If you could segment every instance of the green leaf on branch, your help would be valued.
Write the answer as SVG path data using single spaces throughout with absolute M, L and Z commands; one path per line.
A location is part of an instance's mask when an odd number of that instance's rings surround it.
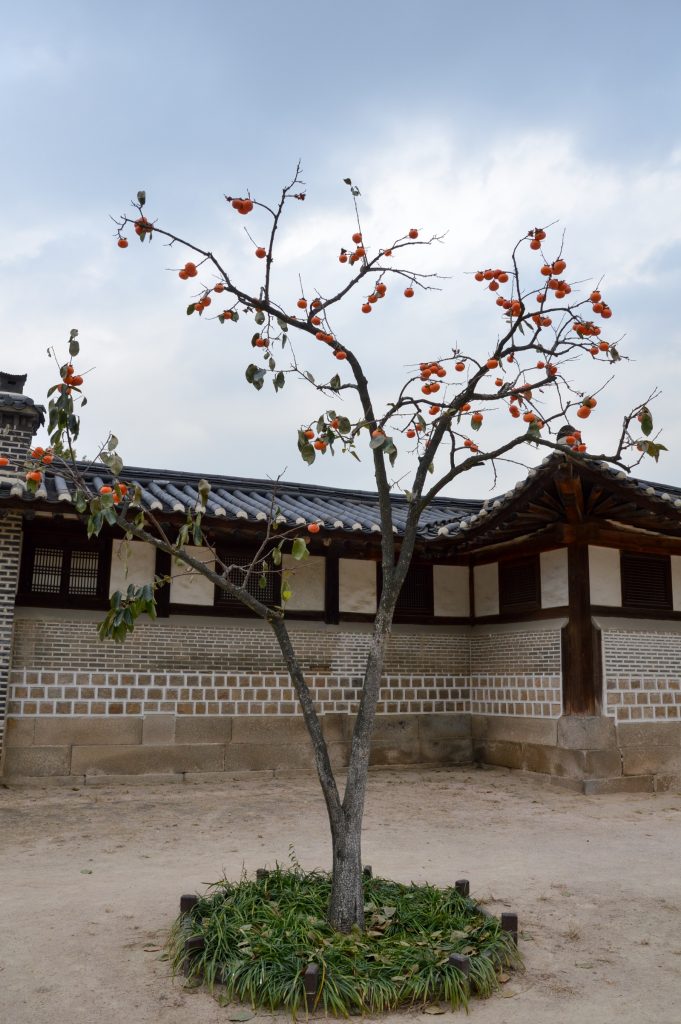
M 73 357 L 77 356 L 79 354 L 80 348 L 79 342 L 77 341 L 78 333 L 79 333 L 77 329 L 71 329 L 69 337 L 69 355 Z
M 398 451 L 392 439 L 390 437 L 384 447 L 384 454 L 388 455 L 391 466 L 394 466 L 396 459 L 397 459 Z
M 186 311 L 187 315 L 192 315 L 195 311 L 195 303 L 190 303 L 187 307 Z
M 282 332 L 287 332 L 288 328 L 288 324 L 283 320 L 281 318 L 277 317 L 277 323 L 279 327 Z
M 281 370 L 273 377 L 273 382 L 274 388 L 277 392 L 284 387 L 285 383 L 285 375 Z
M 265 321 L 265 315 L 262 311 L 258 311 L 255 315 L 254 320 L 257 325 L 262 325 Z
M 282 556 L 281 547 L 277 546 L 272 550 L 271 554 L 273 565 L 276 567 L 280 567 L 282 560 Z
M 249 364 L 245 372 L 246 380 L 258 390 L 262 388 L 266 374 L 266 370 L 254 364 Z
M 300 537 L 294 539 L 292 546 L 291 554 L 294 559 L 298 561 L 301 561 L 307 557 L 309 553 L 305 539 Z
M 103 463 L 108 466 L 113 476 L 117 477 L 121 474 L 123 467 L 123 461 L 119 454 L 112 452 L 102 452 L 100 458 Z
M 303 445 L 299 445 L 299 450 L 303 459 L 308 465 L 312 465 L 314 462 L 316 457 L 316 453 L 313 445 L 306 441 Z
M 143 189 L 137 192 L 137 201 L 141 209 L 145 205 L 146 201 L 146 193 Z
M 350 420 L 346 417 L 339 417 L 339 422 L 338 429 L 341 434 L 349 434 L 351 430 L 351 425 Z
M 118 439 L 115 435 L 111 434 L 108 439 L 107 446 L 108 451 L 111 452 L 117 447 L 119 443 Z
M 659 460 L 659 456 L 662 451 L 668 451 L 667 447 L 662 444 L 648 440 L 643 440 L 637 443 L 638 450 L 643 452 L 653 458 L 657 463 Z
M 328 388 L 334 391 L 338 391 L 341 386 L 341 377 L 337 374 L 329 381 Z
M 383 446 L 389 439 L 383 434 L 379 434 L 379 435 L 372 437 L 370 443 L 370 447 L 373 451 Z
M 645 406 L 641 411 L 638 418 L 641 426 L 642 432 L 646 438 L 653 432 L 653 419 L 649 409 Z

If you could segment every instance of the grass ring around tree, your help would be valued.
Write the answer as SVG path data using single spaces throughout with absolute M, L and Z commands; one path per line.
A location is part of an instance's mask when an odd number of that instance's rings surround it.
M 330 876 L 321 872 L 305 873 L 297 865 L 290 869 L 277 868 L 261 878 L 217 882 L 174 924 L 169 940 L 169 954 L 175 974 L 186 973 L 190 983 L 202 980 L 210 990 L 222 985 L 219 996 L 221 1003 L 236 1001 L 269 1010 L 286 1009 L 294 1018 L 307 1009 L 304 975 L 310 963 L 318 966 L 318 985 L 311 1007 L 334 1016 L 380 1012 L 436 1002 L 447 1003 L 453 1010 L 466 1006 L 471 995 L 486 997 L 498 987 L 500 972 L 523 966 L 510 934 L 502 930 L 499 920 L 483 914 L 475 903 L 452 888 L 440 889 L 430 885 L 406 885 L 378 878 L 364 878 L 366 930 L 342 934 L 334 931 L 325 920 L 331 889 Z M 467 956 L 470 962 L 470 982 L 459 968 L 448 961 L 452 954 Z

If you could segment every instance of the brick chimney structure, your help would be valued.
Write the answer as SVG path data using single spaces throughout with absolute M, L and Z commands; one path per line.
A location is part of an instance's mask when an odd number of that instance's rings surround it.
M 11 487 L 21 475 L 35 431 L 44 423 L 44 408 L 22 393 L 27 376 L 0 372 L 0 454 L 8 458 L 11 464 L 0 468 L 0 497 L 8 498 Z M 20 509 L 4 509 L 0 507 L 0 756 L 2 751 L 7 698 L 7 688 L 11 662 L 15 604 L 21 555 L 22 513 Z

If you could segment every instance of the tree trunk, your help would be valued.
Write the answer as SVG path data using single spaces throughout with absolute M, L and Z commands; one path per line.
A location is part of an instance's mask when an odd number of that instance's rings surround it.
M 364 913 L 363 880 L 361 856 L 361 816 L 345 822 L 341 829 L 334 829 L 332 833 L 333 864 L 332 889 L 328 915 L 328 920 L 331 926 L 340 932 L 347 933 L 355 926 L 364 930 Z

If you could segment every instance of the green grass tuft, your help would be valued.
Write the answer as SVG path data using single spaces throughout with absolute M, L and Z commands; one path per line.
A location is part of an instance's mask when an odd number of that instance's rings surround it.
M 330 877 L 322 873 L 304 873 L 295 863 L 292 870 L 279 868 L 257 882 L 244 877 L 236 885 L 223 881 L 211 887 L 189 914 L 177 919 L 168 942 L 174 972 L 205 980 L 208 986 L 225 985 L 225 997 L 271 1010 L 286 1008 L 294 1017 L 306 1008 L 302 974 L 310 962 L 319 965 L 320 979 L 316 1008 L 336 1016 L 383 1011 L 436 1001 L 446 1002 L 454 1009 L 467 1006 L 469 991 L 461 972 L 447 961 L 452 952 L 471 957 L 471 991 L 485 998 L 498 986 L 497 973 L 504 968 L 521 966 L 519 955 L 508 934 L 502 931 L 498 919 L 483 916 L 472 901 L 459 895 L 453 888 L 439 889 L 429 885 L 404 885 L 377 878 L 364 879 L 366 932 L 336 933 L 325 920 L 331 887 Z M 192 936 L 202 936 L 204 947 L 186 954 L 185 941 Z

